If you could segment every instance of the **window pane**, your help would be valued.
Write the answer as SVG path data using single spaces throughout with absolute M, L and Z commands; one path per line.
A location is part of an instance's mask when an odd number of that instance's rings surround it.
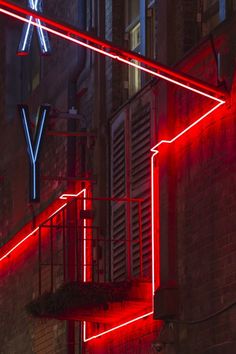
M 138 68 L 129 67 L 129 94 L 130 96 L 136 93 L 141 87 L 141 75 L 140 70 L 136 69 Z M 130 49 L 138 53 L 140 52 L 140 23 L 137 24 L 137 25 L 133 27 L 130 31 Z M 136 61 L 132 61 L 137 65 L 139 65 L 140 64 Z
M 140 90 L 141 86 L 141 73 L 139 69 L 133 67 L 129 67 L 129 96 L 131 96 L 135 94 L 136 92 Z M 137 61 L 133 60 L 134 64 L 139 65 L 139 64 Z
M 130 49 L 134 51 L 139 51 L 140 39 L 140 23 L 138 23 L 130 32 Z

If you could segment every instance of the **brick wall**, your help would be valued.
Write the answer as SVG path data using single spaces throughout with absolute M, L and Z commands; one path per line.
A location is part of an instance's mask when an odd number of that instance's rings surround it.
M 15 23 L 10 19 L 4 17 L 5 29 L 5 41 L 6 53 L 3 52 L 1 59 L 6 70 L 4 73 L 3 83 L 7 83 L 6 91 L 3 89 L 1 97 L 6 97 L 5 101 L 8 105 L 2 104 L 1 125 L 1 131 L 5 133 L 1 136 L 2 151 L 1 168 L 1 174 L 5 178 L 1 182 L 2 193 L 1 197 L 2 201 L 0 208 L 3 221 L 1 230 L 2 234 L 2 238 L 0 242 L 4 243 L 18 229 L 27 221 L 32 217 L 28 204 L 28 158 L 22 129 L 16 108 L 17 103 L 22 103 L 20 86 L 25 84 L 21 82 L 21 62 L 28 59 L 15 56 L 17 47 L 22 28 L 22 24 Z M 47 103 L 61 111 L 67 111 L 67 101 L 68 79 L 77 64 L 76 59 L 77 48 L 73 45 L 69 45 L 57 38 L 51 38 L 51 42 L 53 49 L 53 53 L 51 56 L 42 58 L 42 77 L 40 85 L 35 90 L 27 99 L 32 116 L 35 115 L 40 104 Z M 65 175 L 66 138 L 61 138 L 45 137 L 43 144 L 43 150 L 41 156 L 43 162 L 41 170 L 42 174 L 53 175 Z M 63 9 L 58 6 L 56 11 L 52 5 L 45 12 L 54 16 L 63 18 L 65 12 L 71 23 L 76 22 L 77 14 L 75 2 L 73 6 L 70 7 L 70 11 L 65 11 L 66 6 L 63 2 Z M 41 186 L 42 190 L 41 197 L 42 203 L 46 204 L 48 199 L 62 187 L 54 181 L 49 183 L 42 182 Z M 40 204 L 35 206 L 36 212 L 40 209 Z M 68 61 L 72 57 L 74 61 Z M 12 69 L 15 75 L 12 76 Z M 57 128 L 61 126 L 57 124 Z
M 2 354 L 45 353 L 66 353 L 66 327 L 64 322 L 59 322 L 52 320 L 39 320 L 31 318 L 26 311 L 25 306 L 37 296 L 38 292 L 38 270 L 37 261 L 38 257 L 37 250 L 37 241 L 36 238 L 34 244 L 30 244 L 30 250 L 25 249 L 23 253 L 17 253 L 17 255 L 12 255 L 5 264 L 3 269 L 1 269 L 1 284 L 0 288 L 1 294 L 1 347 L 0 351 Z
M 234 28 L 232 20 L 218 27 L 214 34 L 216 50 L 220 52 L 222 57 L 222 75 L 229 90 L 233 89 L 230 104 L 225 109 L 214 115 L 179 143 L 165 149 L 159 159 L 160 168 L 161 254 L 162 263 L 161 276 L 162 285 L 177 281 L 179 288 L 179 319 L 196 321 L 214 313 L 231 303 L 235 298 L 235 246 L 234 234 L 236 229 L 235 220 L 235 106 L 235 84 L 234 73 L 235 61 Z M 130 327 L 129 332 L 121 331 L 115 335 L 110 335 L 87 344 L 87 353 L 128 353 L 132 351 L 136 353 L 151 352 L 151 343 L 161 340 L 168 342 L 162 352 L 167 354 L 174 353 L 199 353 L 212 354 L 224 352 L 228 354 L 235 352 L 235 309 L 232 308 L 209 320 L 194 324 L 175 323 L 160 335 L 157 327 L 153 332 L 137 326 Z M 159 82 L 153 89 L 153 94 L 157 96 L 157 111 L 153 111 L 158 127 L 158 135 L 167 133 L 167 128 L 173 130 L 179 129 L 209 106 L 209 101 Z M 217 85 L 216 65 L 210 41 L 205 41 L 182 61 L 178 66 L 179 69 L 212 84 Z M 147 346 L 138 339 L 147 337 Z
M 177 213 L 176 217 L 177 229 L 177 237 L 178 277 L 180 292 L 180 317 L 186 319 L 197 320 L 216 312 L 225 307 L 235 299 L 236 289 L 236 269 L 234 261 L 235 255 L 235 241 L 234 237 L 236 228 L 235 219 L 235 188 L 236 184 L 235 175 L 235 126 L 234 122 L 235 112 L 234 98 L 235 94 L 235 82 L 233 82 L 232 91 L 232 106 L 220 111 L 209 120 L 194 136 L 194 141 L 188 142 L 184 148 L 177 149 L 175 164 L 177 172 Z M 223 351 L 230 354 L 236 349 L 235 336 L 235 309 L 231 309 L 207 321 L 194 325 L 179 325 L 179 349 L 181 353 L 219 353 Z
M 179 311 L 178 318 L 188 321 L 195 321 L 206 318 L 224 308 L 235 300 L 236 288 L 235 248 L 235 188 L 236 184 L 235 175 L 235 75 L 232 70 L 235 66 L 235 47 L 231 45 L 234 28 L 233 20 L 217 28 L 214 34 L 216 50 L 222 54 L 222 73 L 231 96 L 230 102 L 226 107 L 210 117 L 202 124 L 180 141 L 163 151 L 163 156 L 160 155 L 160 187 L 161 229 L 161 239 L 168 239 L 168 252 L 163 248 L 161 258 L 169 259 L 163 272 L 163 284 L 175 276 L 179 287 Z M 175 337 L 175 347 L 177 354 L 197 353 L 212 354 L 224 352 L 228 354 L 234 352 L 236 347 L 235 338 L 235 308 L 230 308 L 220 314 L 202 322 L 193 324 L 183 323 L 174 323 L 174 330 L 178 333 Z M 168 118 L 170 127 L 174 130 L 179 128 L 183 122 L 190 122 L 193 117 L 207 107 L 207 102 L 204 98 L 197 99 L 176 89 L 170 89 L 169 101 L 173 103 L 173 111 L 169 110 Z M 192 52 L 180 65 L 180 69 L 215 85 L 217 84 L 216 67 L 211 45 L 208 41 Z M 176 254 L 172 253 L 176 243 Z M 173 274 L 173 265 L 175 265 L 175 273 Z
M 30 207 L 28 197 L 28 158 L 22 129 L 16 108 L 17 103 L 25 103 L 29 104 L 31 115 L 35 114 L 40 104 L 48 103 L 58 110 L 66 112 L 68 108 L 68 82 L 77 64 L 77 48 L 59 39 L 50 37 L 53 51 L 51 56 L 42 58 L 42 76 L 40 84 L 27 99 L 27 102 L 22 102 L 21 89 L 21 63 L 26 59 L 15 56 L 23 24 L 1 16 L 1 22 L 3 26 L 0 55 L 1 67 L 0 105 L 1 151 L 0 174 L 3 178 L 0 182 L 0 195 L 1 199 L 0 212 L 0 244 L 7 242 L 23 225 L 32 220 L 33 216 L 50 204 L 67 185 L 56 180 L 41 180 L 41 202 Z M 5 354 L 22 353 L 67 353 L 66 332 L 66 322 L 35 320 L 29 317 L 25 310 L 25 305 L 31 301 L 38 293 L 37 277 L 38 273 L 37 259 L 38 259 L 36 242 L 30 250 L 9 258 L 6 265 L 1 270 L 1 311 L 0 330 L 1 344 L 0 353 Z M 41 156 L 41 176 L 66 176 L 66 163 L 67 143 L 66 138 L 46 136 L 44 138 Z M 73 24 L 77 23 L 77 1 L 73 1 L 68 9 L 68 4 L 62 1 L 50 2 L 45 2 L 45 13 Z M 66 129 L 65 121 L 58 121 L 53 129 Z
M 153 321 L 151 317 L 138 321 L 137 323 L 123 328 L 113 333 L 108 334 L 102 337 L 87 343 L 85 353 L 88 354 L 120 354 L 118 353 L 131 354 L 131 353 L 140 354 L 144 353 L 151 354 L 155 352 L 151 344 L 155 341 L 160 330 L 160 325 L 157 321 Z
M 215 123 L 215 117 L 194 133 L 195 140 L 190 139 L 175 147 L 174 153 L 166 151 L 161 161 L 161 193 L 160 200 L 162 221 L 161 226 L 161 237 L 168 241 L 164 245 L 168 250 L 163 250 L 162 257 L 165 261 L 162 275 L 165 282 L 174 276 L 180 287 L 179 318 L 197 320 L 220 309 L 235 298 L 235 207 L 235 126 L 234 83 L 231 105 Z M 0 353 L 66 353 L 65 324 L 54 321 L 35 321 L 26 316 L 24 306 L 37 294 L 37 283 L 35 275 L 37 271 L 36 251 L 33 247 L 28 253 L 20 255 L 16 263 L 12 257 L 1 281 L 1 323 L 0 331 L 2 339 Z M 1 203 L 0 218 L 2 243 L 10 238 L 32 215 L 28 205 L 28 162 L 14 107 L 21 97 L 17 87 L 11 97 L 11 106 L 6 109 L 2 101 L 0 107 L 2 136 L 0 140 L 1 152 L 0 175 L 4 175 L 4 180 L 0 181 Z M 122 104 L 124 97 L 122 83 L 125 72 L 120 63 L 113 63 L 107 58 L 105 66 L 105 107 L 104 118 L 100 116 L 104 102 L 99 100 L 98 76 L 103 64 L 96 64 L 96 55 L 87 53 L 86 66 L 78 82 L 79 90 L 85 88 L 85 94 L 78 103 L 80 112 L 85 118 L 88 129 L 96 129 L 98 137 L 96 151 L 91 150 L 86 159 L 86 169 L 96 174 L 104 167 L 105 174 L 104 156 L 108 156 L 107 143 L 108 120 L 111 113 Z M 166 346 L 166 354 L 172 353 L 174 346 L 177 353 L 197 353 L 214 354 L 223 351 L 228 354 L 234 352 L 232 342 L 235 337 L 235 311 L 232 309 L 211 320 L 196 325 L 174 324 L 177 334 L 170 352 Z M 51 57 L 43 59 L 43 81 L 27 101 L 33 111 L 42 101 L 54 104 L 60 110 L 67 110 L 67 82 L 76 61 L 68 63 L 68 58 L 76 58 L 76 51 L 69 45 L 58 39 L 52 39 L 54 53 Z M 188 32 L 188 23 L 182 23 L 182 13 L 194 15 L 195 10 L 187 0 L 188 6 L 183 8 L 184 1 L 170 1 L 158 3 L 158 19 L 160 26 L 158 32 L 159 49 L 158 56 L 165 63 L 173 63 L 194 43 L 195 33 Z M 152 343 L 158 340 L 159 328 L 158 322 L 143 320 L 136 326 L 132 326 L 116 336 L 112 335 L 87 343 L 87 353 L 149 353 L 153 352 Z M 157 97 L 158 109 L 152 109 L 154 130 L 158 122 L 160 132 L 165 126 L 176 128 L 181 121 L 176 122 L 176 117 L 191 118 L 191 114 L 204 108 L 205 103 L 159 83 L 153 88 L 152 95 Z M 216 70 L 211 45 L 207 43 L 190 55 L 179 65 L 180 69 L 216 85 Z M 216 46 L 221 51 L 223 60 L 222 73 L 229 90 L 232 84 L 235 64 L 235 33 L 233 20 L 217 29 L 216 36 Z M 46 137 L 42 155 L 44 159 L 42 174 L 65 174 L 66 143 L 60 138 Z M 117 44 L 123 45 L 124 2 L 105 1 L 105 37 Z M 75 22 L 76 2 L 69 9 L 65 2 L 56 5 L 47 1 L 48 13 Z M 36 207 L 36 212 L 50 200 L 62 187 L 57 181 L 42 183 L 42 204 Z M 19 33 L 19 28 L 7 20 L 6 29 Z M 96 31 L 97 18 L 87 24 L 87 29 Z M 104 192 L 105 188 L 99 176 L 98 192 Z M 14 45 L 11 49 L 12 63 L 16 64 Z M 4 93 L 6 78 L 2 78 L 0 90 Z M 184 43 L 183 32 L 189 36 Z M 180 15 L 175 17 L 173 7 Z M 14 144 L 8 144 L 10 135 Z M 16 76 L 18 81 L 21 73 L 17 71 Z M 176 249 L 177 261 L 173 260 Z M 0 45 L 4 47 L 6 43 L 2 40 Z M 2 56 L 3 68 L 6 61 Z M 167 23 L 171 24 L 167 32 Z M 191 98 L 191 107 L 187 98 Z

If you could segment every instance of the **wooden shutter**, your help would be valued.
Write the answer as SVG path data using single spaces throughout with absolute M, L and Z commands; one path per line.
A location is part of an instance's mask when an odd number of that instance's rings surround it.
M 112 280 L 114 281 L 126 279 L 126 265 L 127 251 L 126 242 L 127 232 L 126 219 L 127 207 L 126 203 L 120 203 L 112 202 L 111 209 L 111 260 Z M 115 197 L 124 197 L 126 194 L 126 153 L 125 122 L 124 115 L 120 115 L 116 120 L 112 126 L 111 139 L 111 195 Z
M 143 272 L 142 276 L 150 278 L 151 274 L 151 201 L 150 178 L 150 138 L 151 134 L 150 127 L 150 104 L 147 103 L 134 110 L 129 119 L 125 114 L 117 117 L 112 127 L 111 146 L 111 195 L 118 197 L 126 196 L 130 195 L 133 198 L 140 198 L 144 199 L 141 208 L 141 226 L 139 220 L 140 215 L 137 203 L 113 203 L 111 210 L 111 239 L 114 240 L 111 244 L 112 276 L 113 280 L 121 280 L 126 279 L 130 270 L 130 275 L 136 277 L 140 277 L 140 256 L 142 256 L 142 262 Z M 140 244 L 140 230 L 142 229 L 141 240 Z M 131 239 L 131 244 L 124 241 Z M 130 259 L 131 269 L 127 259 Z
M 142 231 L 142 244 L 140 245 L 139 239 L 140 235 L 139 218 L 137 205 L 132 204 L 131 215 L 132 219 L 131 223 L 132 233 L 132 271 L 134 276 L 140 276 L 140 255 L 142 255 L 143 276 L 148 277 L 151 275 L 151 208 L 150 174 L 150 138 L 151 134 L 150 129 L 150 104 L 147 103 L 133 112 L 131 119 L 131 194 L 133 198 L 142 198 L 145 200 L 142 204 L 142 217 L 141 221 Z

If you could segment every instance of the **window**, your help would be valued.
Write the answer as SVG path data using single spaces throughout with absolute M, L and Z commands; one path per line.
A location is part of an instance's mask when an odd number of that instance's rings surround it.
M 155 34 L 155 0 L 144 1 L 138 0 L 131 0 L 126 2 L 126 27 L 125 31 L 129 42 L 129 49 L 137 53 L 148 56 L 148 57 L 153 59 L 156 57 Z M 137 92 L 141 87 L 142 83 L 145 82 L 145 75 L 140 73 L 141 72 L 137 69 L 130 67 L 128 72 L 129 88 L 129 96 L 131 96 Z M 136 65 L 139 63 L 134 61 Z
M 129 94 L 130 96 L 138 91 L 141 87 L 141 73 L 138 69 L 130 67 L 129 70 Z M 140 22 L 138 22 L 130 31 L 129 37 L 130 45 L 130 49 L 135 52 L 140 53 Z M 134 61 L 135 64 L 140 64 L 136 61 Z
M 131 0 L 126 3 L 126 33 L 128 34 L 129 48 L 131 50 L 138 53 L 141 53 L 140 43 L 141 45 L 140 36 L 140 4 L 139 0 Z M 141 74 L 139 70 L 131 67 L 130 66 L 128 70 L 129 90 L 129 96 L 131 96 L 137 92 L 141 87 Z M 139 62 L 134 61 L 136 65 Z

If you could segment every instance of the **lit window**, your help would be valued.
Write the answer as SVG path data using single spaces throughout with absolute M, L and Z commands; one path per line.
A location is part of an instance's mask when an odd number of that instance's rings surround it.
M 129 95 L 131 95 L 138 91 L 141 87 L 141 73 L 138 69 L 130 67 L 129 70 Z M 140 53 L 140 23 L 138 23 L 130 32 L 130 49 L 135 52 Z M 139 64 L 138 62 L 134 60 L 133 62 L 138 65 Z
M 144 2 L 140 0 L 131 0 L 126 2 L 126 36 L 129 42 L 129 49 L 135 52 L 146 56 L 152 59 L 156 59 L 156 46 L 155 42 L 156 38 L 155 33 L 155 8 L 156 0 L 149 0 Z M 128 86 L 129 96 L 133 95 L 140 90 L 141 86 L 145 83 L 147 78 L 146 75 L 140 73 L 140 71 L 136 68 L 129 67 L 128 72 Z M 139 65 L 139 62 L 134 61 L 135 64 Z
M 128 34 L 129 42 L 129 49 L 137 53 L 140 53 L 140 5 L 139 0 L 131 0 L 126 3 L 126 33 Z M 137 92 L 141 87 L 141 74 L 139 70 L 135 68 L 129 67 L 128 72 L 129 87 L 128 85 L 129 92 L 129 96 L 131 96 Z M 134 61 L 135 64 L 138 64 L 138 62 Z

